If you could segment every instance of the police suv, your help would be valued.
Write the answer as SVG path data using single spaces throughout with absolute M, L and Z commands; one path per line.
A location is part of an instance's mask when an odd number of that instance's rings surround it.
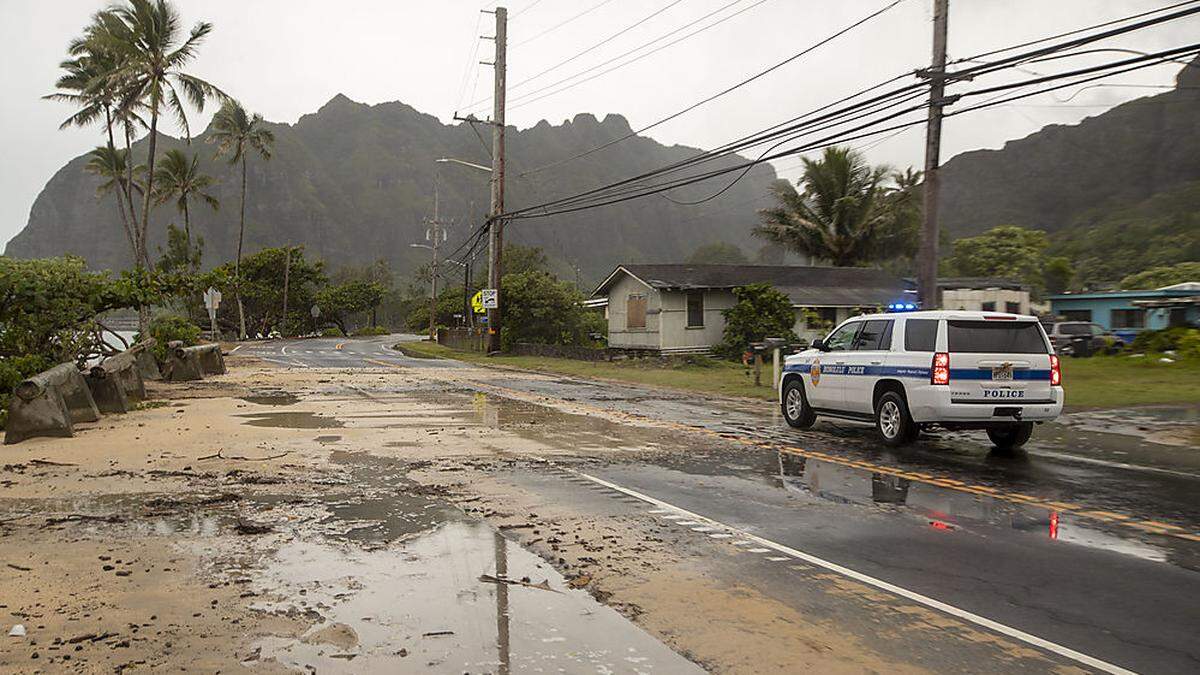
M 1040 323 L 1033 316 L 970 311 L 919 311 L 856 316 L 841 324 L 823 340 L 815 340 L 810 349 L 786 358 L 779 394 L 783 416 L 792 427 L 809 428 L 818 416 L 873 421 L 884 444 L 898 446 L 915 440 L 920 430 L 938 426 L 949 429 L 983 429 L 997 448 L 1008 449 L 1021 446 L 1030 438 L 1034 424 L 1055 419 L 1061 412 L 1064 398 L 1059 361 Z

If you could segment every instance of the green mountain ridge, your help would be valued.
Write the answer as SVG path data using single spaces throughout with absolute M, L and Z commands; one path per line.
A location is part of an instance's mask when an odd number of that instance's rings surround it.
M 409 245 L 425 243 L 426 220 L 433 215 L 435 174 L 439 172 L 440 220 L 452 222 L 447 251 L 452 251 L 481 221 L 488 208 L 489 176 L 474 169 L 433 161 L 446 156 L 489 165 L 490 129 L 481 125 L 482 140 L 468 124 L 448 125 L 401 102 L 363 105 L 340 94 L 293 124 L 269 124 L 276 137 L 274 156 L 268 163 L 253 156 L 249 164 L 246 250 L 300 243 L 335 266 L 386 259 L 402 274 L 428 261 L 428 252 Z M 508 242 L 542 246 L 551 257 L 589 278 L 598 278 L 620 262 L 681 261 L 699 245 L 719 241 L 745 244 L 756 221 L 753 206 L 730 213 L 725 205 L 761 201 L 775 175 L 771 166 L 757 167 L 719 199 L 700 207 L 680 206 L 658 196 L 579 213 L 514 222 L 506 231 Z M 631 133 L 627 120 L 613 113 L 600 120 L 585 112 L 556 126 L 543 121 L 528 129 L 507 128 L 507 206 L 511 209 L 578 192 L 695 155 L 700 149 L 665 145 L 639 135 L 604 150 L 544 172 L 521 174 Z M 56 172 L 34 202 L 27 226 L 8 243 L 5 255 L 28 258 L 76 253 L 97 269 L 125 268 L 130 260 L 114 197 L 96 198 L 97 179 L 82 170 L 87 159 L 81 155 Z M 206 268 L 235 256 L 240 176 L 226 161 L 213 159 L 214 146 L 206 143 L 207 131 L 187 143 L 160 134 L 159 150 L 178 148 L 200 154 L 202 170 L 220 179 L 213 191 L 222 204 L 216 213 L 196 203 L 192 208 L 192 231 L 205 239 Z M 151 250 L 165 246 L 166 223 L 182 224 L 182 216 L 169 204 L 156 208 L 151 217 Z M 678 200 L 708 195 L 728 180 L 723 177 L 672 192 Z M 146 139 L 135 144 L 134 155 L 144 162 Z M 705 166 L 728 166 L 744 160 L 728 158 Z

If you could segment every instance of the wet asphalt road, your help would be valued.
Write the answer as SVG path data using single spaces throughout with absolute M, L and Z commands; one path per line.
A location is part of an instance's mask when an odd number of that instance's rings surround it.
M 531 380 L 515 377 L 501 385 L 480 382 L 479 389 L 495 396 L 532 395 L 669 423 L 713 439 L 704 452 L 588 467 L 588 477 L 645 497 L 655 516 L 695 525 L 677 513 L 693 514 L 736 536 L 751 535 L 778 546 L 771 553 L 795 551 L 941 603 L 956 611 L 1001 624 L 997 630 L 1045 640 L 1037 645 L 1063 662 L 1099 671 L 1200 672 L 1200 460 L 1200 449 L 1148 443 L 1155 420 L 1138 418 L 1125 428 L 1098 428 L 1087 423 L 1042 426 L 1026 452 L 1000 456 L 971 434 L 945 434 L 896 452 L 876 445 L 868 427 L 823 423 L 803 435 L 786 428 L 771 405 L 732 404 L 626 386 L 569 379 Z M 459 368 L 457 362 L 410 358 L 388 348 L 394 338 L 363 340 L 318 339 L 247 344 L 239 352 L 291 367 Z M 783 588 L 790 583 L 786 566 L 772 582 Z

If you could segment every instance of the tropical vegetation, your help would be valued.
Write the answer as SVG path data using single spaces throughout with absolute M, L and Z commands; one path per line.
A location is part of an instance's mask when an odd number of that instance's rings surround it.
M 760 342 L 769 337 L 785 339 L 790 342 L 797 339 L 794 332 L 795 314 L 789 297 L 768 284 L 751 284 L 734 289 L 736 303 L 731 307 L 722 311 L 725 321 L 723 340 L 717 349 L 718 353 L 731 358 L 739 357 L 745 352 L 750 344 Z

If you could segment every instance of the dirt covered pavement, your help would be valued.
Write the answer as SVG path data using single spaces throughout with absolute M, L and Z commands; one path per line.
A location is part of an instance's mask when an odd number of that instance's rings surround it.
M 370 368 L 295 368 L 234 355 L 229 374 L 194 384 L 157 384 L 145 408 L 88 426 L 73 439 L 36 439 L 0 450 L 0 672 L 90 672 L 175 670 L 285 672 L 761 672 L 771 670 L 838 672 L 1079 671 L 1079 666 L 980 627 L 728 535 L 700 521 L 664 520 L 643 502 L 590 479 L 591 468 L 643 458 L 685 457 L 710 451 L 713 439 L 637 418 L 506 391 L 506 374 L 472 368 L 426 368 L 379 364 Z

